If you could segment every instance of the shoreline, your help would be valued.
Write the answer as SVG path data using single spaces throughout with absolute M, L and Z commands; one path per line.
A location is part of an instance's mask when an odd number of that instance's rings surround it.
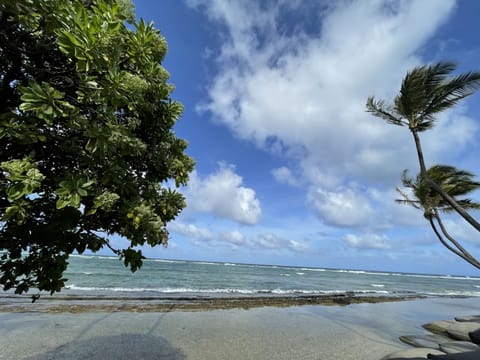
M 0 360 L 45 360 L 52 359 L 75 360 L 129 360 L 133 358 L 175 360 L 271 359 L 282 360 L 293 359 L 316 360 L 320 359 L 337 360 L 378 360 L 388 354 L 410 348 L 399 340 L 400 335 L 420 335 L 426 332 L 421 325 L 432 321 L 479 313 L 480 303 L 479 298 L 434 298 L 372 303 L 358 303 L 347 306 L 313 306 L 265 307 L 252 308 L 246 311 L 241 308 L 198 311 L 169 311 L 164 312 L 100 311 L 44 313 L 36 311 L 14 312 L 0 312 L 0 349 Z
M 52 296 L 46 295 L 42 296 L 32 304 L 31 296 L 23 296 L 11 294 L 0 296 L 0 313 L 34 312 L 45 313 L 57 313 L 66 312 L 75 313 L 98 312 L 135 312 L 139 313 L 148 312 L 195 311 L 206 311 L 236 309 L 250 309 L 266 307 L 284 308 L 289 307 L 296 307 L 308 305 L 335 306 L 346 306 L 354 304 L 368 304 L 409 301 L 429 298 L 427 296 L 418 294 L 393 296 L 371 295 L 354 295 L 348 294 L 320 295 L 307 295 L 285 296 L 275 295 L 263 296 L 259 295 L 255 296 L 163 296 L 152 297 L 130 296 L 80 296 L 76 295 L 66 296 L 56 295 Z

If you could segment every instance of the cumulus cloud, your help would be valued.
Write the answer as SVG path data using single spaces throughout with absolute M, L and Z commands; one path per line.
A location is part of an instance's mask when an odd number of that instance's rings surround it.
M 362 236 L 351 234 L 347 234 L 343 239 L 347 245 L 354 248 L 373 249 L 383 250 L 392 248 L 392 244 L 387 237 L 383 235 L 371 234 L 366 234 Z
M 421 137 L 424 150 L 427 155 L 430 165 L 438 163 L 448 163 L 451 158 L 462 151 L 476 140 L 476 136 L 479 132 L 480 128 L 479 122 L 465 115 L 465 108 L 459 107 L 452 111 L 438 115 L 435 131 L 422 132 Z
M 264 248 L 271 249 L 279 248 L 285 246 L 286 242 L 282 239 L 275 235 L 270 233 L 265 233 L 267 234 L 260 234 L 256 237 L 255 242 L 258 245 Z
M 336 191 L 325 191 L 320 188 L 310 190 L 309 199 L 310 201 L 318 211 L 321 218 L 325 220 L 328 224 L 338 226 L 360 226 L 368 223 L 373 213 L 373 210 L 367 197 L 351 189 L 340 189 Z
M 213 235 L 209 229 L 203 228 L 198 227 L 192 224 L 188 224 L 178 221 L 170 223 L 168 227 L 170 231 L 172 231 L 195 239 L 208 240 L 213 240 Z
M 198 110 L 210 114 L 213 120 L 228 127 L 237 137 L 251 141 L 259 147 L 273 151 L 296 161 L 309 188 L 308 196 L 323 219 L 332 225 L 345 226 L 366 226 L 373 210 L 369 193 L 360 191 L 350 184 L 352 177 L 370 187 L 394 188 L 404 168 L 417 169 L 416 156 L 413 142 L 407 129 L 389 125 L 365 112 L 365 103 L 368 96 L 374 95 L 378 98 L 392 99 L 399 89 L 401 80 L 407 71 L 424 62 L 417 53 L 449 17 L 455 7 L 455 1 L 387 1 L 375 0 L 334 2 L 328 5 L 291 1 L 260 2 L 255 1 L 191 0 L 190 5 L 200 9 L 223 30 L 220 37 L 222 43 L 216 54 L 218 70 L 208 88 L 208 99 L 198 106 Z M 448 153 L 453 156 L 462 150 L 460 144 L 473 138 L 480 128 L 472 119 L 453 111 L 441 119 L 441 124 L 425 137 L 425 147 L 430 159 L 436 159 Z M 275 180 L 292 185 L 297 183 L 289 169 L 282 167 L 273 171 Z
M 272 174 L 276 181 L 280 183 L 289 185 L 294 186 L 295 186 L 299 185 L 299 181 L 295 178 L 290 169 L 286 167 L 281 167 L 272 170 Z
M 293 240 L 289 240 L 289 248 L 295 251 L 300 252 L 308 252 L 310 251 L 310 247 L 306 243 Z
M 237 230 L 234 230 L 230 231 L 224 232 L 220 234 L 220 238 L 225 241 L 234 245 L 241 246 L 245 245 L 247 244 L 247 240 L 245 236 L 240 232 Z
M 255 236 L 253 240 L 253 244 L 258 247 L 271 250 L 289 250 L 297 252 L 306 252 L 309 250 L 309 246 L 306 243 L 294 240 L 288 240 L 278 236 L 272 233 L 260 233 Z
M 259 221 L 261 214 L 261 210 L 260 201 L 257 199 L 255 191 L 251 188 L 243 186 L 243 179 L 240 175 L 236 174 L 232 165 L 220 164 L 218 171 L 203 178 L 199 177 L 195 171 L 191 175 L 189 184 L 186 190 L 187 202 L 189 207 L 194 210 L 211 213 L 221 217 L 230 219 L 245 224 L 254 224 Z

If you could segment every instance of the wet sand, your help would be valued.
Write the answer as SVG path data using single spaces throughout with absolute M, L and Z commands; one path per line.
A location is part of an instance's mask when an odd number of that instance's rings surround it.
M 420 326 L 426 322 L 480 313 L 480 298 L 431 298 L 393 302 L 351 304 L 347 306 L 310 305 L 282 307 L 269 306 L 252 308 L 202 311 L 187 311 L 183 310 L 158 312 L 110 311 L 105 310 L 76 312 L 43 312 L 24 310 L 20 312 L 0 312 L 0 359 L 23 359 L 36 360 L 73 359 L 113 359 L 269 359 L 376 360 L 389 353 L 408 347 L 398 340 L 398 336 L 426 333 Z

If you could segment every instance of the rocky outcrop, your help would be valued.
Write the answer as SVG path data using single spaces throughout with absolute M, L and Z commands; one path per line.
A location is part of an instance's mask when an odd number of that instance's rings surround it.
M 424 359 L 455 360 L 480 360 L 480 315 L 473 315 L 471 316 L 456 317 L 454 320 L 442 320 L 424 324 L 423 328 L 432 333 L 430 334 L 401 336 L 400 340 L 405 343 L 414 347 L 396 352 L 388 355 L 380 360 Z

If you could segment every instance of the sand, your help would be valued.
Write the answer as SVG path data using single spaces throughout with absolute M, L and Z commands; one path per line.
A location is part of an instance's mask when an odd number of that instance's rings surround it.
M 332 306 L 312 305 L 285 307 L 260 307 L 247 310 L 237 309 L 201 311 L 139 312 L 111 311 L 90 311 L 77 313 L 7 312 L 0 313 L 0 359 L 27 359 L 31 360 L 80 359 L 170 359 L 299 359 L 346 360 L 379 359 L 385 355 L 409 347 L 398 340 L 399 335 L 425 334 L 420 325 L 426 322 L 480 313 L 480 299 L 431 298 L 398 302 L 353 304 L 348 306 Z

